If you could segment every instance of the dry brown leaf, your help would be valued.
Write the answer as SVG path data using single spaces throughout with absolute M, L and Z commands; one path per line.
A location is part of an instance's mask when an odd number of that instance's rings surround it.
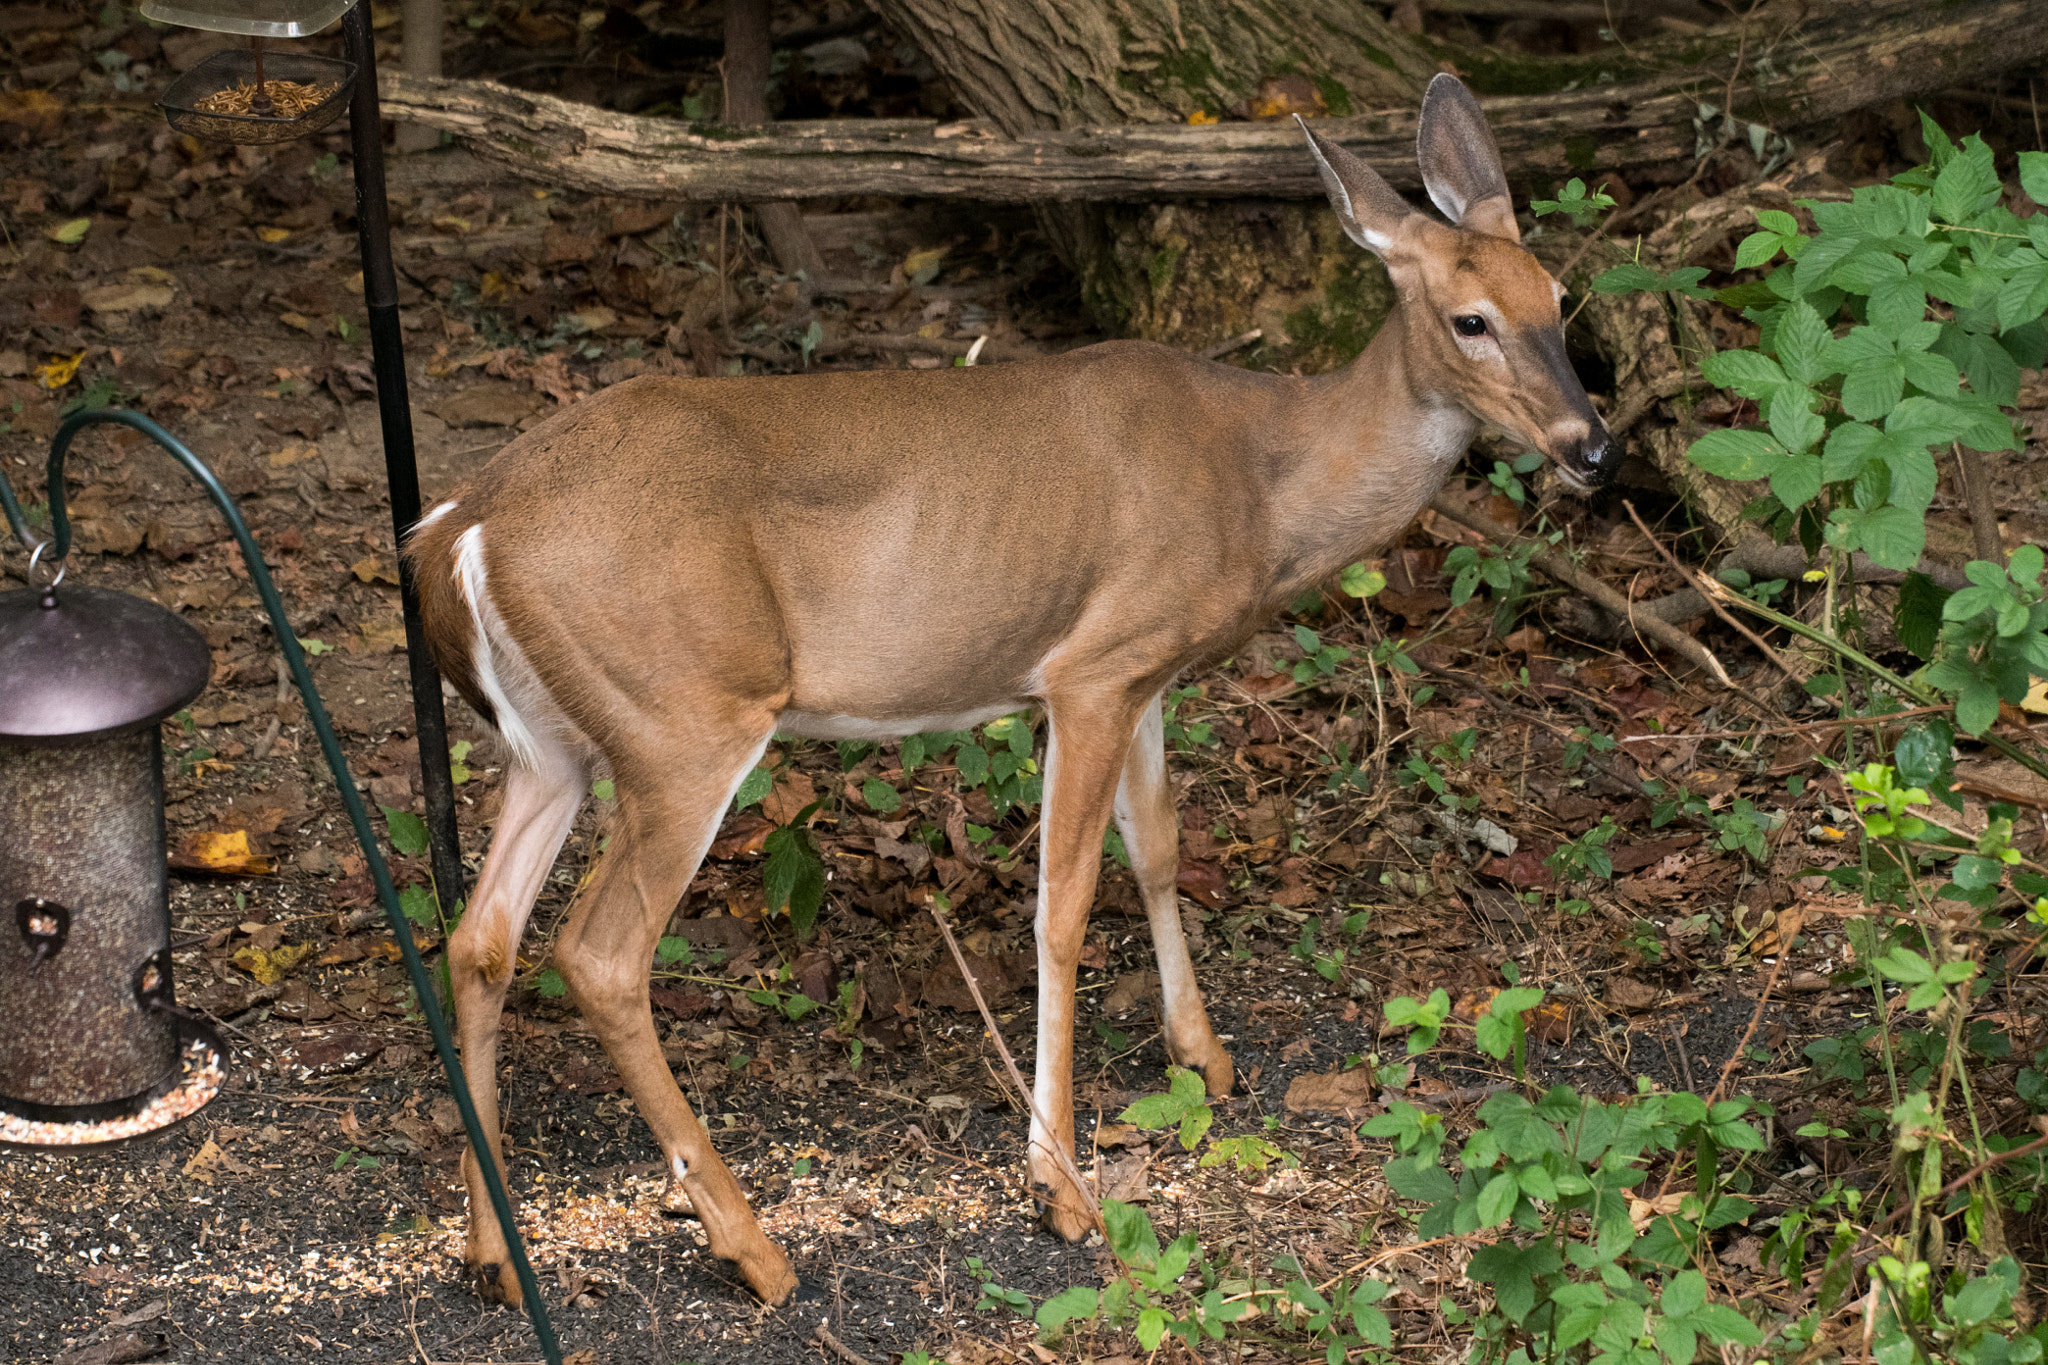
M 1156 998 L 1159 992 L 1159 976 L 1155 969 L 1143 969 L 1122 974 L 1103 998 L 1101 1008 L 1104 1013 L 1111 1016 L 1119 1015 L 1150 999 Z
M 350 566 L 352 573 L 358 581 L 366 584 L 381 582 L 397 587 L 400 581 L 396 568 L 375 553 L 361 558 Z
M 1607 1004 L 1622 1011 L 1633 1013 L 1648 1009 L 1658 1001 L 1662 993 L 1659 988 L 1627 976 L 1618 975 L 1609 979 L 1604 997 Z
M 1291 1113 L 1330 1113 L 1348 1115 L 1359 1114 L 1375 1102 L 1377 1083 L 1373 1068 L 1361 1066 L 1348 1071 L 1297 1076 L 1291 1083 L 1283 1102 L 1285 1108 Z
M 777 826 L 784 826 L 793 821 L 802 810 L 817 799 L 814 783 L 808 775 L 792 768 L 785 768 L 775 779 L 770 791 L 762 802 L 762 813 Z
M 229 831 L 204 831 L 188 834 L 169 860 L 171 866 L 183 870 L 230 876 L 266 876 L 276 872 L 276 858 L 253 852 L 247 828 Z
M 315 947 L 311 944 L 282 945 L 272 950 L 251 946 L 240 949 L 232 955 L 229 962 L 253 976 L 260 984 L 269 985 L 278 981 L 282 975 L 310 955 Z

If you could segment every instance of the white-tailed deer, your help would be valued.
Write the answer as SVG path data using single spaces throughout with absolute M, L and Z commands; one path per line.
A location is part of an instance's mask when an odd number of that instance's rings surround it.
M 1428 193 L 1452 226 L 1415 211 L 1361 160 L 1310 133 L 1308 141 L 1346 233 L 1385 261 L 1400 301 L 1368 348 L 1346 370 L 1308 379 L 1242 371 L 1149 343 L 1111 342 L 1026 365 L 720 380 L 632 379 L 562 412 L 507 446 L 478 477 L 429 512 L 409 539 L 429 636 L 442 671 L 501 735 L 508 752 L 503 806 L 485 866 L 450 951 L 461 1047 L 484 1128 L 497 1129 L 495 1054 L 502 1003 L 529 910 L 599 764 L 609 769 L 619 804 L 610 848 L 558 934 L 554 962 L 648 1123 L 710 1242 L 772 1304 L 797 1283 L 783 1252 L 765 1237 L 663 1061 L 648 1002 L 651 954 L 736 793 L 774 735 L 875 739 L 963 727 L 1036 704 L 1048 714 L 1038 908 L 1038 1039 L 1029 1168 L 1052 1231 L 1078 1239 L 1090 1216 L 1053 1150 L 1074 1148 L 1071 1072 L 1076 968 L 1112 813 L 1141 888 L 1160 962 L 1167 1054 L 1228 1093 L 1233 1062 L 1212 1031 L 1182 935 L 1176 899 L 1177 827 L 1165 765 L 1159 694 L 1179 673 L 1226 655 L 1295 595 L 1395 537 L 1435 493 L 1484 420 L 1543 450 L 1579 490 L 1605 481 L 1616 459 L 1564 351 L 1557 285 L 1520 242 L 1497 151 L 1474 97 L 1452 77 L 1436 77 L 1423 103 L 1417 150 Z M 474 1163 L 464 1160 L 472 1208 L 466 1258 L 487 1298 L 518 1299 Z

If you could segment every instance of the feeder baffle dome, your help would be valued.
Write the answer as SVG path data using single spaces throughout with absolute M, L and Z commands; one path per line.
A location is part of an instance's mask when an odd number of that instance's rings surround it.
M 266 38 L 293 38 L 314 36 L 348 11 L 357 0 L 145 0 L 139 9 L 145 19 L 199 29 Z
M 160 606 L 129 594 L 80 586 L 45 593 L 25 590 L 0 594 L 0 742 L 73 741 L 153 724 L 191 701 L 204 688 L 210 669 L 210 652 L 197 630 Z

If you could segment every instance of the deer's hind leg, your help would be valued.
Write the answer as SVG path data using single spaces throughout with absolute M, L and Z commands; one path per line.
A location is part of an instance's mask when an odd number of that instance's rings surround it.
M 658 939 L 711 842 L 739 783 L 758 761 L 774 729 L 775 712 L 763 708 L 733 716 L 693 717 L 690 733 L 652 747 L 643 735 L 633 752 L 613 755 L 613 774 L 619 805 L 610 847 L 560 933 L 554 957 L 585 1020 L 600 1041 L 663 1150 L 673 1189 L 680 1189 L 698 1214 L 715 1255 L 735 1262 L 756 1293 L 770 1306 L 781 1302 L 797 1284 L 786 1255 L 762 1233 L 741 1190 L 688 1105 L 659 1048 L 648 995 L 651 962 Z
M 1162 712 L 1156 698 L 1139 722 L 1126 758 L 1115 801 L 1115 818 L 1147 911 L 1160 973 L 1165 1039 L 1169 1058 L 1178 1065 L 1201 1071 L 1210 1096 L 1228 1095 L 1233 1081 L 1233 1061 L 1214 1033 L 1195 979 L 1178 910 L 1178 824 L 1166 768 Z
M 584 761 L 559 740 L 545 733 L 535 736 L 537 764 L 515 760 L 508 769 L 502 806 L 483 869 L 461 922 L 451 936 L 448 951 L 458 1039 L 470 1097 L 503 1174 L 495 1061 L 502 1008 L 528 915 L 581 804 L 588 770 Z M 464 1150 L 462 1169 L 470 1203 L 464 1261 L 481 1296 L 519 1307 L 523 1296 L 509 1265 L 509 1248 L 495 1217 L 474 1151 Z

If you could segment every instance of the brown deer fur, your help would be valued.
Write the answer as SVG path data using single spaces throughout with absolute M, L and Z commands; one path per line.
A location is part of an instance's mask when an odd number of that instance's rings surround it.
M 1182 939 L 1175 891 L 1176 833 L 1157 698 L 1175 676 L 1229 652 L 1295 595 L 1396 536 L 1437 490 L 1484 419 L 1541 448 L 1582 488 L 1612 471 L 1603 431 L 1564 358 L 1556 285 L 1519 243 L 1492 139 L 1465 88 L 1440 76 L 1425 101 L 1418 152 L 1432 196 L 1457 227 L 1418 214 L 1343 149 L 1309 138 L 1347 232 L 1384 258 L 1401 302 L 1366 351 L 1346 370 L 1311 378 L 1247 372 L 1150 344 L 1115 341 L 1025 366 L 716 380 L 636 379 L 599 393 L 524 434 L 426 517 L 408 542 L 436 661 L 474 707 L 498 725 L 510 750 L 504 808 L 470 909 L 449 946 L 461 1043 L 484 1126 L 496 1132 L 495 1049 L 499 1015 L 528 911 L 595 770 L 610 771 L 619 803 L 611 847 L 559 933 L 554 961 L 650 1126 L 717 1254 L 734 1260 L 763 1299 L 778 1303 L 796 1283 L 785 1255 L 764 1236 L 661 1059 L 646 994 L 652 951 L 741 781 L 777 730 L 826 738 L 878 738 L 961 726 L 1034 705 L 1048 713 L 1039 904 L 1039 1034 L 1029 1166 L 1053 1230 L 1073 1239 L 1090 1227 L 1087 1205 L 1053 1154 L 1072 1150 L 1072 990 L 1108 819 L 1121 827 L 1161 958 L 1167 1054 L 1227 1093 L 1233 1064 L 1211 1029 Z M 489 1296 L 517 1300 L 493 1220 L 471 1216 L 467 1256 Z M 465 1164 L 473 1211 L 486 1206 L 472 1158 Z

